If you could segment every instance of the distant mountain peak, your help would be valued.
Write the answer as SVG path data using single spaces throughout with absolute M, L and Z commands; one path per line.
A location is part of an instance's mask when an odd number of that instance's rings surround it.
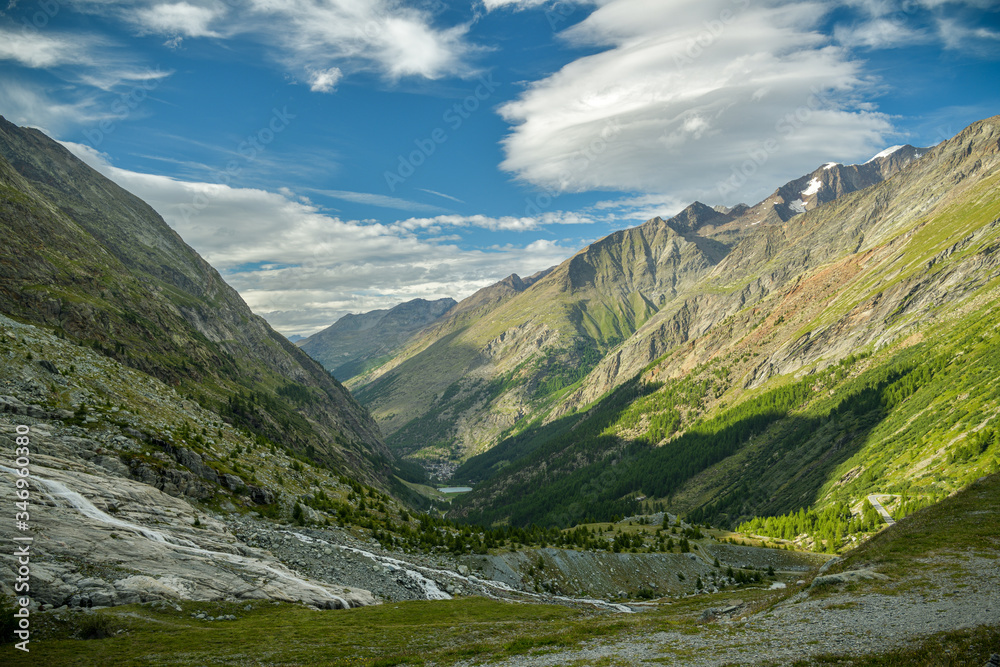
M 846 165 L 836 162 L 827 162 L 810 173 L 788 182 L 763 201 L 745 211 L 751 214 L 743 223 L 751 226 L 762 223 L 779 224 L 815 208 L 821 204 L 875 184 L 889 178 L 929 150 L 908 145 L 900 145 L 885 149 L 863 164 Z M 740 217 L 731 213 L 732 218 Z
M 500 281 L 499 283 L 510 287 L 517 291 L 522 291 L 527 288 L 524 282 L 516 273 L 513 273 Z
M 432 301 L 420 298 L 399 304 L 390 309 L 375 310 L 365 313 L 344 315 L 329 327 L 298 343 L 304 351 L 318 361 L 338 378 L 345 381 L 365 371 L 379 360 L 396 351 L 408 340 L 411 335 L 429 325 L 451 310 L 457 303 L 454 299 L 448 297 Z

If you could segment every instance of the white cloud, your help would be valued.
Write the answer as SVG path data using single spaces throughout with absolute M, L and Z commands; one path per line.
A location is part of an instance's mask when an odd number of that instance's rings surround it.
M 602 221 L 611 224 L 642 222 L 657 217 L 668 218 L 674 215 L 691 201 L 683 201 L 670 195 L 656 194 L 647 194 L 600 201 L 590 207 L 601 217 Z
M 25 31 L 0 28 L 0 60 L 13 60 L 27 67 L 36 68 L 48 68 L 68 64 L 84 64 L 90 61 L 89 50 L 94 40 L 82 35 L 73 35 L 43 34 L 38 31 Z
M 109 111 L 102 108 L 93 97 L 86 96 L 68 101 L 57 101 L 45 87 L 35 84 L 25 84 L 15 80 L 7 80 L 0 78 L 0 113 L 15 124 L 40 128 L 50 135 L 56 136 L 68 128 L 84 126 L 96 123 L 109 116 Z
M 860 20 L 852 25 L 835 25 L 834 33 L 838 42 L 848 47 L 889 48 L 938 42 L 946 48 L 987 57 L 995 56 L 1000 33 L 986 26 L 991 23 L 996 24 L 996 13 L 1000 8 L 995 0 L 839 0 L 842 4 L 859 10 Z
M 986 55 L 990 54 L 995 55 L 1000 45 L 1000 32 L 984 26 L 968 25 L 953 18 L 940 17 L 937 21 L 938 30 L 942 40 L 948 49 L 976 52 Z
M 837 42 L 846 47 L 854 48 L 858 47 L 873 48 L 893 48 L 927 43 L 931 41 L 932 37 L 924 31 L 908 25 L 901 20 L 885 19 L 880 18 L 849 26 L 839 25 L 834 28 L 834 36 Z
M 137 9 L 131 16 L 132 21 L 146 32 L 184 37 L 220 37 L 219 33 L 208 27 L 224 13 L 221 7 L 196 5 L 185 2 L 176 3 L 161 3 Z
M 178 48 L 186 38 L 248 39 L 271 47 L 271 56 L 288 68 L 294 77 L 305 79 L 315 92 L 331 92 L 342 75 L 361 70 L 377 72 L 391 79 L 412 76 L 434 79 L 451 75 L 466 76 L 477 72 L 468 62 L 479 49 L 466 41 L 469 25 L 438 26 L 436 17 L 428 10 L 407 6 L 396 0 L 247 0 L 236 3 L 219 0 L 183 0 L 179 2 L 161 2 L 146 0 L 83 0 L 73 6 L 77 10 L 103 16 L 113 16 L 133 26 L 142 34 L 158 34 L 169 38 L 163 45 L 173 49 Z
M 936 8 L 948 5 L 963 5 L 981 9 L 996 10 L 996 0 L 917 0 L 917 4 L 931 8 Z M 903 2 L 904 8 L 907 4 Z
M 548 225 L 559 224 L 593 224 L 593 218 L 576 212 L 552 211 L 536 216 L 527 216 L 523 217 L 507 216 L 495 217 L 483 215 L 459 215 L 455 214 L 441 215 L 430 218 L 412 218 L 400 221 L 390 226 L 391 229 L 404 231 L 429 230 L 435 233 L 446 227 L 487 229 L 493 231 L 533 231 Z
M 783 178 L 809 170 L 818 159 L 847 161 L 880 149 L 891 126 L 886 116 L 852 106 L 855 96 L 868 86 L 860 65 L 816 30 L 829 6 L 816 1 L 791 4 L 742 0 L 681 0 L 665 3 L 654 0 L 609 0 L 563 35 L 579 47 L 608 46 L 605 51 L 577 59 L 550 76 L 531 85 L 526 92 L 500 110 L 513 129 L 504 142 L 506 157 L 501 166 L 530 183 L 557 191 L 605 189 L 670 193 L 683 199 L 701 198 L 708 204 L 722 203 L 717 186 L 766 145 L 772 147 L 731 197 L 748 198 L 767 192 Z
M 171 75 L 173 71 L 165 71 L 158 68 L 148 69 L 139 69 L 110 65 L 105 67 L 82 71 L 77 74 L 77 80 L 86 85 L 110 93 L 124 85 L 139 86 L 151 90 L 157 86 L 159 82 Z
M 335 190 L 307 188 L 307 191 L 346 201 L 384 208 L 400 210 L 424 212 L 438 212 L 443 210 L 441 207 L 420 203 L 380 194 Z
M 482 0 L 483 6 L 489 11 L 501 8 L 510 8 L 519 10 L 538 6 L 550 1 L 548 0 Z
M 500 9 L 507 9 L 515 11 L 521 11 L 541 7 L 546 7 L 546 14 L 550 21 L 550 25 L 555 29 L 576 10 L 576 5 L 590 5 L 601 4 L 601 0 L 482 0 L 482 5 L 488 12 Z
M 162 80 L 173 73 L 159 69 L 142 68 L 133 54 L 122 53 L 114 42 L 93 34 L 0 28 L 0 61 L 12 62 L 13 66 L 0 69 L 0 112 L 18 124 L 42 127 L 51 133 L 58 134 L 70 128 L 86 128 L 107 119 L 118 121 L 143 112 L 136 108 Z M 45 76 L 19 71 L 19 67 L 49 70 Z
M 290 190 L 282 193 L 179 180 L 115 168 L 105 156 L 88 146 L 66 142 L 65 146 L 90 165 L 148 203 L 238 290 L 251 307 L 285 334 L 309 334 L 328 326 L 343 314 L 387 307 L 415 298 L 463 297 L 516 271 L 525 276 L 558 263 L 571 255 L 573 250 L 547 240 L 522 246 L 507 246 L 491 251 L 462 249 L 443 239 L 436 241 L 421 238 L 401 227 L 345 220 L 323 214 L 317 207 L 295 199 Z
M 310 86 L 310 90 L 314 92 L 321 92 L 330 93 L 334 91 L 337 84 L 342 77 L 342 71 L 336 67 L 331 67 L 326 69 L 310 70 L 308 80 Z
M 421 188 L 417 188 L 421 191 L 431 194 L 454 201 L 460 203 L 465 203 L 464 201 L 453 196 L 432 190 Z
M 373 69 L 393 79 L 408 76 L 416 76 L 434 79 L 449 75 L 465 75 L 473 73 L 467 59 L 476 50 L 466 41 L 467 25 L 437 28 L 432 15 L 420 9 L 403 6 L 391 0 L 249 0 L 249 11 L 234 17 L 235 30 L 252 33 L 281 49 L 281 59 L 291 66 L 306 69 L 326 69 L 333 63 L 343 70 Z

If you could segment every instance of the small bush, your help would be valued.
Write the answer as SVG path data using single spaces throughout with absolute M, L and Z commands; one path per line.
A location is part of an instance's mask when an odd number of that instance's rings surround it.
M 80 639 L 102 639 L 115 636 L 127 630 L 127 626 L 118 618 L 110 615 L 96 614 L 90 614 L 82 618 L 78 626 L 77 635 Z
M 17 628 L 17 620 L 14 615 L 17 609 L 15 601 L 7 596 L 0 596 L 0 645 L 14 642 L 15 637 L 14 632 Z

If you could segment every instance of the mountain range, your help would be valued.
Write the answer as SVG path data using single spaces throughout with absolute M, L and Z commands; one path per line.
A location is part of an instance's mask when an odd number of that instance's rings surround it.
M 444 298 L 433 301 L 417 299 L 396 306 L 390 309 L 376 310 L 361 314 L 347 314 L 325 330 L 295 342 L 307 353 L 326 367 L 341 381 L 345 381 L 389 359 L 407 339 L 424 327 L 440 317 L 457 303 L 454 299 Z
M 742 252 L 741 243 L 822 204 L 883 181 L 927 151 L 902 145 L 859 166 L 829 163 L 781 187 L 757 205 L 713 208 L 697 201 L 669 219 L 654 218 L 641 226 L 616 232 L 587 247 L 562 264 L 522 282 L 516 274 L 465 299 L 366 372 L 342 378 L 378 420 L 390 445 L 406 455 L 459 460 L 494 446 L 505 432 L 541 415 L 557 414 L 578 402 L 561 400 L 564 388 L 579 383 L 584 401 L 593 399 L 617 384 L 599 373 L 583 379 L 603 360 L 621 359 L 620 349 L 636 343 L 629 338 L 684 305 L 687 294 L 733 251 Z M 613 372 L 628 377 L 653 359 L 648 356 Z M 338 335 L 333 327 L 322 334 L 330 346 Z M 315 356 L 329 368 L 333 366 L 324 356 Z
M 379 422 L 395 452 L 430 467 L 445 462 L 455 481 L 476 486 L 453 508 L 454 515 L 481 522 L 567 524 L 588 519 L 607 520 L 665 503 L 672 510 L 723 523 L 853 499 L 875 489 L 928 498 L 955 490 L 998 463 L 996 450 L 956 453 L 982 430 L 993 428 L 998 405 L 975 379 L 994 364 L 991 322 L 996 320 L 999 125 L 993 117 L 932 148 L 892 147 L 861 166 L 829 163 L 785 185 L 757 205 L 715 208 L 696 202 L 677 215 L 613 233 L 529 281 L 512 276 L 464 300 L 408 340 L 392 358 L 347 382 Z M 976 374 L 957 372 L 953 358 L 975 360 Z
M 824 164 L 752 206 L 711 207 L 696 201 L 678 214 L 610 234 L 557 266 L 524 279 L 515 274 L 458 302 L 417 300 L 384 311 L 348 316 L 296 347 L 271 329 L 148 205 L 102 177 L 38 131 L 0 123 L 4 263 L 0 305 L 7 314 L 165 382 L 194 404 L 222 416 L 255 439 L 414 500 L 399 478 L 423 480 L 414 462 L 452 482 L 471 483 L 476 489 L 452 504 L 455 517 L 485 522 L 563 524 L 636 512 L 636 498 L 722 523 L 828 503 L 876 488 L 942 494 L 996 462 L 991 448 L 967 455 L 950 451 L 992 424 L 996 409 L 977 387 L 954 394 L 971 376 L 955 379 L 947 354 L 976 358 L 978 366 L 991 367 L 989 346 L 968 338 L 992 317 L 998 133 L 996 119 L 986 119 L 934 148 L 893 147 L 861 165 Z M 899 434 L 931 413 L 950 438 L 945 446 L 924 434 L 900 450 L 914 465 L 887 467 L 871 439 L 892 424 Z M 917 377 L 939 393 L 918 411 L 884 397 Z M 953 394 L 969 400 L 979 421 L 957 421 L 940 402 Z M 81 410 L 79 399 L 57 393 L 47 400 L 52 409 Z M 358 400 L 302 350 L 310 351 L 346 380 Z M 776 470 L 770 464 L 792 455 L 799 457 Z M 871 405 L 857 397 L 880 395 Z

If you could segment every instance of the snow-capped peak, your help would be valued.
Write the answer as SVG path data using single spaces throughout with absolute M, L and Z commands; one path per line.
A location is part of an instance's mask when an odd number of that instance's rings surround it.
M 827 162 L 829 163 L 825 163 L 822 167 L 824 170 L 828 170 L 834 167 L 839 165 L 841 163 L 833 162 Z
M 867 161 L 865 164 L 867 164 L 879 158 L 886 157 L 903 148 L 905 146 L 899 145 L 895 145 L 897 146 L 892 146 L 880 152 Z

